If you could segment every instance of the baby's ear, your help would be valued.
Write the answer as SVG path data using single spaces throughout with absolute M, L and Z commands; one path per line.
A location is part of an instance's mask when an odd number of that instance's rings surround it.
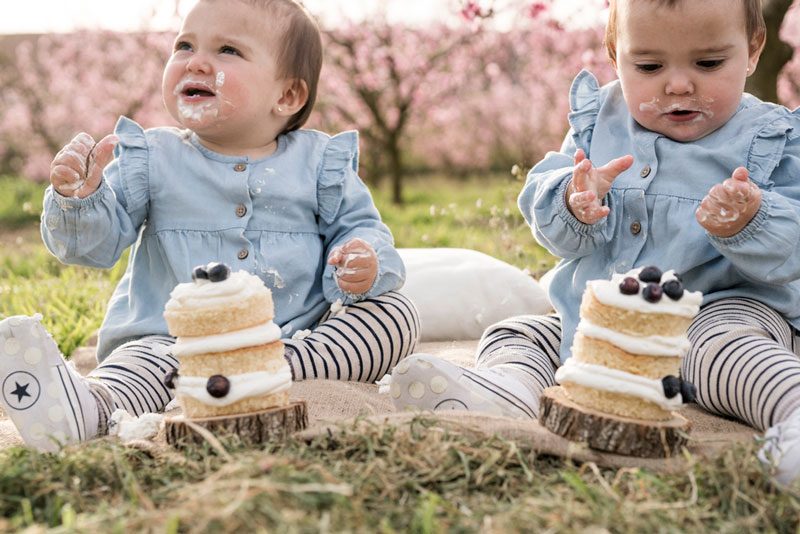
M 307 103 L 309 96 L 309 91 L 307 83 L 301 79 L 289 79 L 284 82 L 284 87 L 282 95 L 277 104 L 277 109 L 278 113 L 285 116 L 289 116 L 293 115 L 301 109 Z
M 754 35 L 749 44 L 748 73 L 749 76 L 755 71 L 760 57 L 764 48 L 766 40 L 766 35 L 763 31 L 755 35 Z

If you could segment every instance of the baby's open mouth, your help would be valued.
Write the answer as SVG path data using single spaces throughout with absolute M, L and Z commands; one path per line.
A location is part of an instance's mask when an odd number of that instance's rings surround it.
M 191 97 L 197 96 L 204 97 L 212 97 L 216 95 L 214 93 L 205 89 L 195 88 L 188 88 L 183 91 L 184 95 Z
M 680 116 L 681 115 L 688 115 L 696 112 L 692 110 L 675 110 L 669 113 Z

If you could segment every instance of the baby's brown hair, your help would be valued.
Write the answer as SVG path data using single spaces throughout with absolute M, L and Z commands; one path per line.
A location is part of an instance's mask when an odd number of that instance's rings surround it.
M 239 0 L 265 10 L 283 19 L 283 32 L 280 37 L 277 60 L 278 77 L 305 81 L 308 89 L 308 99 L 304 106 L 290 118 L 281 133 L 285 133 L 298 129 L 306 123 L 313 109 L 316 99 L 323 58 L 323 48 L 321 34 L 318 24 L 302 4 L 295 0 Z
M 766 32 L 766 27 L 762 11 L 762 0 L 742 0 L 745 10 L 746 29 L 750 46 L 750 52 L 753 53 L 759 49 L 765 38 Z M 617 4 L 621 1 L 626 0 L 610 0 L 610 7 L 608 21 L 605 34 L 605 43 L 608 55 L 612 62 L 616 63 L 617 21 Z M 644 1 L 655 2 L 660 5 L 672 8 L 683 1 L 699 1 L 697 0 L 635 0 L 638 1 Z

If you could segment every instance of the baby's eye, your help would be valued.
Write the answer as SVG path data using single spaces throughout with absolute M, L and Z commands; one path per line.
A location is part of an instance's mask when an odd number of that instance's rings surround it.
M 223 54 L 230 54 L 234 55 L 241 56 L 241 53 L 234 47 L 227 45 L 225 45 L 220 48 L 219 52 Z
M 720 59 L 714 60 L 705 60 L 697 61 L 696 63 L 700 68 L 711 70 L 719 67 L 723 64 L 724 60 Z
M 192 50 L 192 48 L 191 44 L 185 41 L 180 41 L 175 44 L 174 49 L 175 51 L 179 51 Z
M 636 69 L 641 72 L 650 73 L 654 72 L 661 68 L 660 64 L 653 63 L 649 64 L 637 64 Z

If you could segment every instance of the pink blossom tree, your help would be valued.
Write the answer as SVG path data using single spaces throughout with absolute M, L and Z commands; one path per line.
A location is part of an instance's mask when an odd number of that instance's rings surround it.
M 34 180 L 47 180 L 52 156 L 78 131 L 85 131 L 96 137 L 110 133 L 118 116 L 127 114 L 146 125 L 165 124 L 168 119 L 161 102 L 160 91 L 161 68 L 170 48 L 171 35 L 151 33 L 82 32 L 77 34 L 43 36 L 34 41 L 25 41 L 17 47 L 14 67 L 0 73 L 4 89 L 0 101 L 0 146 L 4 147 L 5 170 L 23 175 Z

